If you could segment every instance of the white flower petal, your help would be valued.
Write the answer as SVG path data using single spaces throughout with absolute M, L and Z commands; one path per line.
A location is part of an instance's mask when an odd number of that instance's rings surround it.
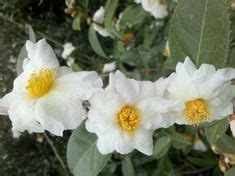
M 109 73 L 115 70 L 116 68 L 116 62 L 110 62 L 112 63 L 108 63 L 104 64 L 102 72 L 105 73 Z
M 28 81 L 30 76 L 30 74 L 26 72 L 22 72 L 14 81 L 13 86 L 13 92 L 15 92 L 23 94 L 27 94 L 26 86 L 28 85 Z
M 146 155 L 150 156 L 151 155 L 153 154 L 153 141 L 152 137 L 153 133 L 153 130 L 147 130 L 143 128 L 138 128 L 133 135 L 134 135 L 134 138 L 135 148 Z
M 12 130 L 22 132 L 26 130 L 30 131 L 28 132 L 33 132 L 40 133 L 44 132 L 44 131 L 40 124 L 35 120 L 34 105 L 35 102 L 31 100 L 24 98 L 16 100 L 12 105 L 11 103 L 11 105 L 8 112 L 9 112 L 9 116 L 12 122 Z
M 91 97 L 89 101 L 91 105 L 91 107 L 88 113 L 89 118 L 92 120 L 96 120 L 101 122 L 104 121 L 104 123 L 111 122 L 116 122 L 116 115 L 119 110 L 125 105 L 119 98 L 117 95 L 110 92 L 98 91 L 95 95 Z
M 93 71 L 87 72 L 89 71 L 81 71 L 83 72 L 78 72 L 70 73 L 60 77 L 55 80 L 53 86 L 53 90 L 59 91 L 64 93 L 71 97 L 75 98 L 79 98 L 83 100 L 87 100 L 88 99 L 97 91 L 101 89 L 102 85 L 103 85 L 102 80 L 97 74 L 97 73 Z
M 64 94 L 62 93 L 53 91 L 49 93 L 49 94 L 38 100 L 35 106 L 35 111 L 37 119 L 41 124 L 43 128 L 49 131 L 53 134 L 60 136 L 64 135 L 63 134 L 63 131 L 69 129 L 74 129 L 84 120 L 85 116 L 85 112 L 82 106 L 82 102 L 81 100 L 77 100 L 71 99 Z
M 132 150 L 133 152 L 134 146 L 133 148 L 134 144 L 134 140 L 133 139 L 129 134 L 125 133 L 121 133 L 121 137 L 120 135 L 117 139 L 116 137 L 116 151 L 122 154 L 127 154 L 131 152 Z
M 199 91 L 200 91 L 200 95 L 203 97 L 209 98 L 214 97 L 221 93 L 229 84 L 230 86 L 230 80 L 233 78 L 235 78 L 235 69 L 229 68 L 220 69 L 216 71 L 214 65 L 204 64 L 194 73 L 193 77 L 193 81 L 194 80 L 197 82 Z
M 55 54 L 53 50 L 47 43 L 45 39 L 41 39 L 36 43 L 34 43 L 28 40 L 26 43 L 26 48 L 28 53 L 28 57 L 29 61 L 26 62 L 25 60 L 24 64 L 24 71 L 34 72 L 43 69 L 56 69 L 59 67 L 59 63 Z
M 58 74 L 57 72 L 58 75 L 56 76 L 60 77 L 73 72 L 71 69 L 71 68 L 65 66 L 61 66 L 58 70 Z
M 181 101 L 186 102 L 194 99 L 199 98 L 199 94 L 198 90 L 196 86 L 192 80 L 192 79 L 186 76 L 185 77 L 178 75 L 176 74 L 178 73 L 172 73 L 171 78 L 172 78 L 167 89 L 170 94 L 170 96 L 174 99 L 179 100 L 183 100 Z
M 142 5 L 143 9 L 149 12 L 156 18 L 165 18 L 168 14 L 166 2 L 165 4 L 161 4 L 160 1 L 161 0 L 141 0 Z M 139 2 L 138 0 L 137 4 Z
M 191 76 L 196 70 L 196 68 L 192 61 L 191 61 L 189 57 L 186 57 L 184 63 L 179 62 L 176 67 L 176 73 L 180 75 L 187 76 Z
M 128 104 L 132 104 L 137 103 L 143 99 L 144 98 L 146 98 L 151 97 L 155 95 L 155 84 L 149 81 L 137 81 L 133 79 L 130 79 L 126 78 L 124 74 L 119 71 L 116 71 L 115 74 L 111 73 L 110 74 L 110 79 L 108 87 L 107 86 L 106 90 L 115 92 L 121 96 L 123 100 L 124 101 Z
M 171 77 L 167 77 L 169 78 L 164 78 L 166 79 L 162 78 L 158 79 L 155 83 L 156 91 L 156 95 L 159 97 L 163 97 L 165 95 L 166 91 L 171 79 Z
M 108 154 L 114 152 L 116 143 L 115 140 L 116 139 L 119 137 L 118 134 L 119 133 L 111 132 L 113 133 L 106 132 L 99 135 L 97 142 L 97 147 L 100 152 L 101 153 L 105 155 L 106 154 Z
M 235 120 L 231 120 L 230 123 L 230 127 L 233 137 L 235 137 Z
M 182 103 L 166 99 L 160 98 L 154 97 L 156 98 L 150 98 L 143 101 L 137 106 L 141 113 L 141 124 L 147 129 L 152 129 L 163 128 L 161 127 L 167 128 L 170 126 L 174 124 L 175 120 L 170 114 L 170 112 L 175 113 L 182 111 L 184 109 L 185 105 Z
M 104 27 L 104 20 L 105 10 L 103 6 L 101 6 L 94 14 L 93 19 L 94 23 L 92 24 L 95 31 L 97 31 L 101 36 L 106 37 L 110 36 L 110 34 Z
M 65 43 L 63 46 L 63 48 L 62 57 L 65 59 L 67 59 L 72 53 L 76 48 L 74 47 L 72 43 L 68 42 L 69 43 Z

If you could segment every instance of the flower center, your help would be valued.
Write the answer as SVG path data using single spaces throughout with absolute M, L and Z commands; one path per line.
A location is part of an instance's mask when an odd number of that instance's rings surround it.
M 28 86 L 27 84 L 26 88 L 31 97 L 35 98 L 39 98 L 46 94 L 50 89 L 52 85 L 53 81 L 55 77 L 55 70 L 51 69 L 43 69 L 39 71 L 41 72 L 36 73 L 32 73 L 29 80 L 28 81 Z
M 194 99 L 196 100 L 189 101 L 186 103 L 186 107 L 184 111 L 186 119 L 186 120 L 189 124 L 194 125 L 198 124 L 208 119 L 209 115 L 209 110 L 207 105 L 203 99 Z
M 133 133 L 139 125 L 140 121 L 140 119 L 138 111 L 135 107 L 127 105 L 128 106 L 123 107 L 119 112 L 117 116 L 118 118 L 118 123 L 123 130 L 129 133 Z

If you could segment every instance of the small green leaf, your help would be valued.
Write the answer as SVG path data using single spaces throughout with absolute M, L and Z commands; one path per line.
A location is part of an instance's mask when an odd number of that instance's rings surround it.
M 227 171 L 224 176 L 234 176 L 235 174 L 235 167 L 233 167 Z
M 207 63 L 212 64 L 218 67 L 224 67 L 227 61 L 230 38 L 230 24 L 228 8 L 227 1 L 223 0 L 180 0 L 174 12 L 173 16 L 171 20 L 170 35 L 169 35 L 171 54 L 172 60 L 176 63 L 183 60 L 187 55 L 193 60 L 197 67 L 203 63 Z
M 165 137 L 161 137 L 157 139 L 154 147 L 154 155 L 156 159 L 158 159 L 164 156 L 168 151 L 171 145 L 171 139 L 168 135 L 168 137 L 164 136 Z
M 120 25 L 123 26 L 127 25 L 130 26 L 136 25 L 144 22 L 145 17 L 149 14 L 148 13 L 144 11 L 142 7 L 138 5 L 130 5 L 132 6 L 128 6 L 123 12 L 122 19 L 121 17 Z
M 177 149 L 182 149 L 192 144 L 191 142 L 184 140 L 184 139 L 181 134 L 177 133 L 174 133 L 172 137 L 172 143 L 173 147 L 175 147 Z
M 131 66 L 135 66 L 139 64 L 137 63 L 139 63 L 141 59 L 139 54 L 135 52 L 131 51 L 126 51 L 128 52 L 123 53 L 123 55 L 121 55 L 120 60 L 125 63 Z
M 216 143 L 216 142 L 226 131 L 229 125 L 229 122 L 227 118 L 225 118 L 225 119 L 217 121 L 217 123 L 216 123 L 212 126 L 205 128 L 205 133 L 208 141 L 211 145 L 215 143 Z
M 118 6 L 118 0 L 108 0 L 105 6 L 105 27 L 108 31 L 112 31 L 111 30 L 113 23 L 113 18 L 115 14 L 117 6 Z
M 27 26 L 29 35 L 29 39 L 34 43 L 36 42 L 36 38 L 35 34 L 31 25 L 29 25 Z
M 206 158 L 205 157 L 203 158 L 191 157 L 187 157 L 187 160 L 194 164 L 198 166 L 204 167 L 208 167 L 213 166 L 217 164 L 217 160 L 216 160 L 212 158 L 208 158 L 210 157 Z
M 16 68 L 17 72 L 17 75 L 20 75 L 23 71 L 23 63 L 24 59 L 28 57 L 28 53 L 27 52 L 25 44 L 22 49 L 21 49 L 19 54 L 17 58 L 17 64 Z M 36 39 L 35 34 L 31 25 L 27 25 L 27 28 L 29 36 L 29 40 L 33 42 L 34 44 L 36 41 Z
M 130 157 L 127 156 L 123 159 L 122 164 L 122 172 L 123 176 L 135 176 L 135 171 L 131 160 Z
M 79 15 L 78 15 L 74 18 L 73 22 L 72 27 L 73 30 L 81 30 L 80 26 L 81 20 Z
M 23 71 L 23 62 L 26 57 L 27 59 L 27 52 L 25 44 L 22 49 L 21 49 L 17 59 L 17 66 L 16 64 L 17 75 L 20 75 Z
M 225 134 L 223 134 L 217 141 L 215 144 L 215 145 L 219 150 L 220 151 L 223 153 L 233 153 L 234 155 L 235 151 L 235 140 L 227 135 Z
M 90 26 L 89 31 L 89 36 L 88 34 L 89 41 L 93 49 L 96 53 L 102 57 L 107 58 L 108 58 L 106 54 L 104 52 L 100 45 L 99 41 L 98 41 L 96 33 L 92 26 Z
M 100 154 L 96 146 L 96 142 L 97 138 L 95 134 L 88 133 L 86 129 L 85 128 L 85 123 L 83 122 L 73 133 L 70 138 L 69 141 L 67 149 L 67 159 L 69 167 L 74 174 L 74 175 L 79 176 L 96 176 L 104 167 L 107 163 L 111 156 L 110 154 L 108 155 L 104 155 Z

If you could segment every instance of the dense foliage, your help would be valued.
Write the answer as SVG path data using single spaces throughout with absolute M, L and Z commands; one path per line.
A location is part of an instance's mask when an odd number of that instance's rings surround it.
M 26 39 L 34 40 L 44 38 L 53 46 L 61 64 L 70 66 L 74 71 L 87 70 L 93 70 L 97 71 L 107 86 L 108 76 L 107 72 L 102 71 L 105 64 L 115 62 L 115 66 L 129 77 L 139 80 L 149 80 L 154 81 L 161 77 L 166 77 L 174 71 L 177 62 L 182 61 L 188 55 L 197 67 L 204 63 L 214 64 L 216 68 L 235 67 L 234 49 L 234 14 L 231 10 L 233 3 L 222 0 L 167 0 L 168 14 L 166 18 L 156 19 L 140 5 L 131 0 L 126 1 L 116 0 L 79 0 L 75 1 L 69 0 L 64 1 L 44 0 L 32 2 L 28 0 L 21 1 L 12 0 L 5 2 L 0 0 L 1 10 L 0 56 L 2 60 L 0 64 L 1 96 L 11 89 L 11 83 L 14 76 L 21 71 L 22 60 L 26 56 L 24 45 Z M 9 171 L 13 175 L 21 174 L 50 175 L 65 175 L 69 173 L 63 164 L 67 161 L 69 170 L 76 175 L 92 176 L 97 174 L 102 176 L 115 175 L 131 176 L 192 175 L 234 175 L 235 171 L 233 167 L 235 160 L 235 143 L 229 125 L 230 119 L 227 117 L 222 120 L 196 125 L 175 125 L 165 129 L 163 128 L 156 130 L 154 134 L 154 156 L 146 156 L 137 151 L 124 155 L 117 153 L 106 155 L 101 155 L 95 145 L 97 139 L 96 135 L 87 132 L 83 123 L 74 131 L 67 145 L 68 132 L 64 135 L 63 139 L 45 135 L 40 136 L 24 134 L 18 139 L 11 139 L 10 132 L 10 122 L 6 119 L 1 119 L 0 147 L 2 151 L 0 165 L 0 175 L 7 175 Z M 99 25 L 109 34 L 105 37 L 95 30 L 93 14 L 102 6 L 105 8 L 104 23 Z M 68 57 L 62 55 L 66 42 L 71 42 L 75 47 Z M 168 40 L 170 45 L 170 52 L 166 46 Z M 35 137 L 38 141 L 45 140 L 41 143 L 37 143 Z M 64 156 L 67 148 L 67 158 Z M 51 143 L 50 137 L 55 141 Z M 122 18 L 118 18 L 122 12 Z

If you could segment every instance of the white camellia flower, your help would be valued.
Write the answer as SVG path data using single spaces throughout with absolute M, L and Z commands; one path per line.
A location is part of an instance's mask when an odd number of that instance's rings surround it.
M 168 88 L 167 89 L 169 98 L 180 102 L 185 104 L 183 109 L 179 110 L 179 112 L 174 114 L 174 118 L 171 119 L 179 124 L 185 124 L 196 125 L 202 122 L 208 121 L 208 122 L 221 119 L 233 113 L 233 106 L 232 102 L 233 96 L 233 88 L 234 88 L 231 84 L 231 79 L 235 77 L 235 69 L 230 68 L 218 69 L 217 71 L 213 65 L 206 64 L 202 64 L 198 70 L 188 57 L 187 57 L 183 63 L 179 62 L 176 67 L 176 73 L 174 73 L 168 78 L 170 79 Z
M 104 64 L 102 72 L 105 73 L 109 73 L 115 70 L 116 68 L 116 62 L 115 61 L 113 62 Z
M 166 0 L 141 0 L 141 3 L 144 10 L 151 13 L 154 17 L 160 19 L 165 18 L 168 14 Z
M 101 36 L 105 37 L 109 37 L 110 35 L 110 34 L 104 27 L 104 20 L 105 10 L 103 6 L 101 6 L 94 14 L 93 18 L 93 22 L 92 24 L 94 28 L 94 30 L 98 32 Z
M 30 132 L 41 132 L 47 130 L 56 135 L 62 136 L 64 130 L 70 129 L 74 129 L 81 123 L 84 118 L 84 114 L 85 112 L 82 105 L 82 101 L 87 99 L 102 86 L 102 81 L 98 76 L 96 72 L 72 72 L 68 67 L 60 67 L 57 59 L 51 47 L 46 43 L 45 39 L 43 39 L 34 44 L 30 41 L 26 41 L 26 47 L 28 54 L 28 58 L 25 59 L 23 65 L 23 72 L 15 79 L 12 92 L 4 96 L 0 101 L 0 107 L 8 109 L 8 113 L 12 123 L 12 130 L 22 132 L 27 129 Z
M 134 149 L 136 149 L 147 155 L 152 155 L 153 151 L 153 143 L 152 136 L 155 129 L 168 125 L 164 123 L 164 114 L 173 109 L 177 109 L 176 103 L 157 96 L 155 83 L 148 81 L 138 81 L 126 78 L 120 71 L 114 73 L 110 73 L 110 80 L 109 84 L 105 89 L 93 95 L 89 100 L 91 105 L 86 123 L 86 127 L 88 131 L 93 132 L 98 136 L 97 146 L 102 155 L 116 151 L 122 154 L 126 154 L 130 152 Z M 159 81 L 158 89 L 164 88 L 165 84 L 161 85 L 165 81 Z M 158 95 L 162 94 L 160 91 Z
M 69 59 L 68 58 L 76 48 L 74 47 L 72 43 L 68 42 L 64 44 L 63 47 L 62 57 L 65 59 Z

